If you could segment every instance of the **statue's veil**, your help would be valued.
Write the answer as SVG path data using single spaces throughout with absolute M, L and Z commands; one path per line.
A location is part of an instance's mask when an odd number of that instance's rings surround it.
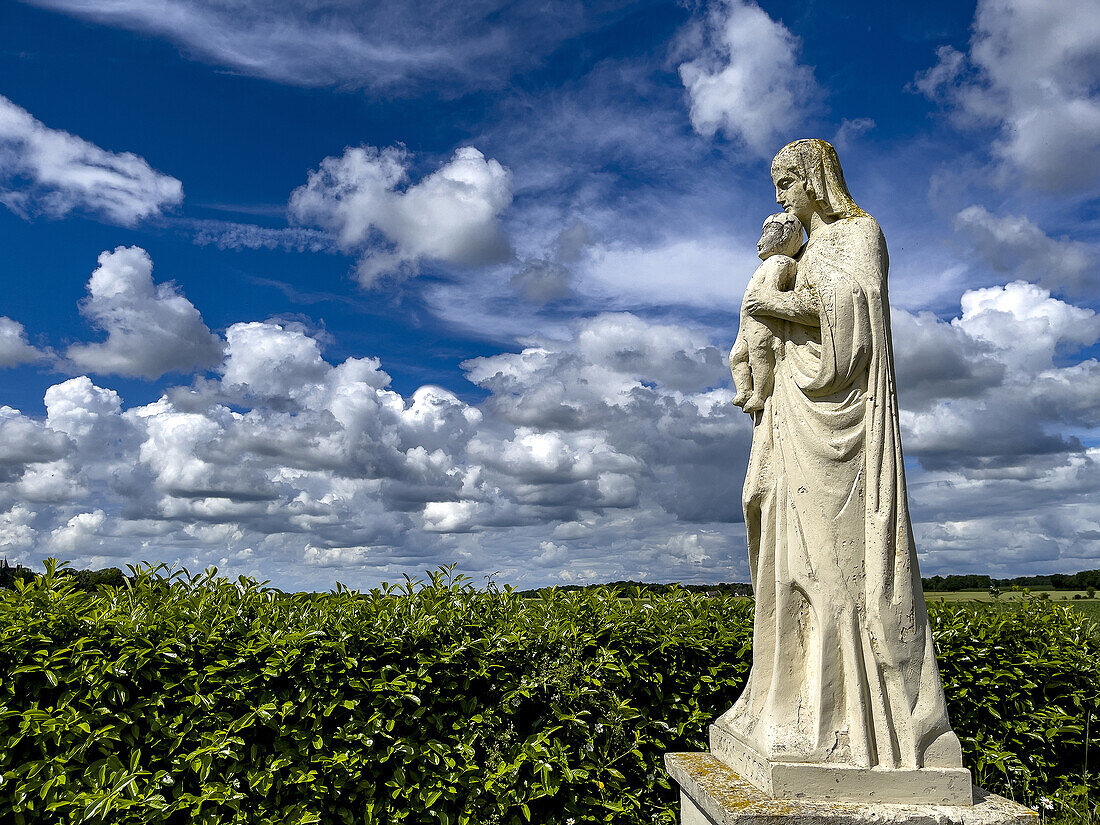
M 805 182 L 809 192 L 823 207 L 824 214 L 829 218 L 838 219 L 866 216 L 866 212 L 857 205 L 847 187 L 837 153 L 831 144 L 821 139 L 801 139 L 788 144 L 781 149 L 772 162 L 772 173 L 781 172 L 792 173 Z

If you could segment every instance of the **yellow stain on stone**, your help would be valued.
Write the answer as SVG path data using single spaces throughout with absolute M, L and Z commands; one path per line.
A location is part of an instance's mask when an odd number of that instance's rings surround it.
M 859 803 L 825 802 L 812 800 L 772 798 L 745 780 L 709 752 L 666 753 L 665 763 L 671 778 L 682 787 L 689 784 L 734 817 L 742 815 L 754 822 L 772 818 L 791 817 L 803 822 L 817 821 L 852 822 L 859 819 L 869 822 L 902 822 L 906 820 L 923 825 L 957 823 L 961 825 L 1028 825 L 1039 820 L 1038 814 L 1025 807 L 977 789 L 979 797 L 974 806 L 904 805 L 881 803 Z M 882 816 L 887 809 L 896 809 L 893 815 Z
M 668 754 L 687 773 L 694 777 L 702 789 L 720 805 L 731 812 L 737 812 L 752 809 L 755 814 L 769 816 L 787 816 L 804 811 L 808 805 L 812 805 L 816 812 L 854 812 L 858 806 L 844 803 L 810 803 L 805 801 L 773 798 L 766 795 L 750 783 L 744 780 L 730 768 L 707 752 Z

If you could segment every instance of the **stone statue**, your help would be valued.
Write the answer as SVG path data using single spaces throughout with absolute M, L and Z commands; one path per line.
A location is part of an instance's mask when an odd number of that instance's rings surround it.
M 733 403 L 750 413 L 762 410 L 765 400 L 771 391 L 774 372 L 774 347 L 777 340 L 770 327 L 771 320 L 766 316 L 759 317 L 746 310 L 743 302 L 738 335 L 729 360 L 737 392 Z M 786 211 L 768 217 L 763 225 L 761 238 L 757 245 L 758 253 L 763 262 L 753 275 L 746 289 L 746 299 L 769 284 L 774 290 L 789 291 L 794 287 L 798 267 L 793 257 L 802 246 L 802 226 L 798 218 Z
M 971 804 L 971 781 L 949 721 L 921 587 L 906 496 L 887 296 L 888 249 L 878 224 L 850 196 L 835 149 L 823 140 L 799 140 L 782 148 L 770 169 L 779 204 L 804 227 L 809 238 L 799 252 L 780 247 L 798 263 L 761 247 L 764 275 L 753 279 L 745 295 L 739 341 L 730 357 L 744 411 L 753 413 L 753 439 L 743 497 L 752 579 L 756 596 L 753 665 L 741 698 L 711 727 L 711 752 L 770 796 Z

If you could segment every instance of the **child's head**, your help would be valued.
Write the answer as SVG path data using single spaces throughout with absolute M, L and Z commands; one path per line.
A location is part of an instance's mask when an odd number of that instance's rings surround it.
M 781 254 L 793 257 L 798 251 L 802 243 L 802 224 L 796 216 L 786 212 L 779 212 L 768 217 L 763 224 L 761 238 L 757 245 L 759 257 L 765 259 L 777 254 Z

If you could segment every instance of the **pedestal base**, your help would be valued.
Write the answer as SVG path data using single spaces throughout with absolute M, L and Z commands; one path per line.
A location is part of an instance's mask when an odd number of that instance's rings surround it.
M 812 799 L 842 802 L 877 802 L 949 805 L 970 805 L 973 800 L 971 774 L 964 768 L 877 769 L 820 763 L 770 762 L 732 732 L 718 724 L 710 727 L 710 752 L 740 777 L 753 785 L 768 797 L 789 799 Z
M 805 799 L 778 799 L 767 796 L 710 753 L 667 753 L 664 763 L 671 777 L 681 788 L 681 825 L 1039 825 L 1039 816 L 1028 808 L 975 787 L 973 791 L 973 804 L 963 805 L 827 802 Z

